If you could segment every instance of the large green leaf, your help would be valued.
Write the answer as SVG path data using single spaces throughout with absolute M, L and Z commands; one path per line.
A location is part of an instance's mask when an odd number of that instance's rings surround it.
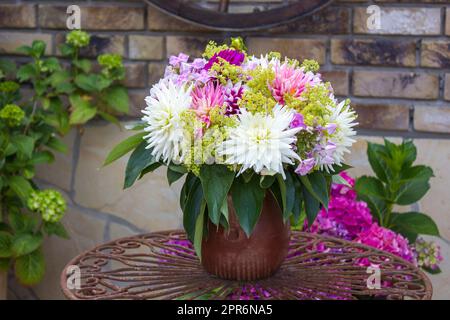
M 231 189 L 233 203 L 240 225 L 248 237 L 250 236 L 260 216 L 265 195 L 266 190 L 260 187 L 259 179 L 259 175 L 254 175 L 251 180 L 247 183 L 241 178 L 235 179 Z
M 144 132 L 140 132 L 125 139 L 115 146 L 109 153 L 105 160 L 103 165 L 105 166 L 111 163 L 125 155 L 132 150 L 138 146 L 143 141 L 143 137 L 147 134 Z
M 69 239 L 70 237 L 68 233 L 63 224 L 59 222 L 53 223 L 45 222 L 43 226 L 43 230 L 44 230 L 46 234 L 50 236 L 53 235 L 66 239 Z
M 0 231 L 0 258 L 8 258 L 12 256 L 12 235 L 9 233 L 4 231 Z
M 199 259 L 201 261 L 202 257 L 202 253 L 201 252 L 203 235 L 204 227 L 205 214 L 206 202 L 202 200 L 201 205 L 200 212 L 197 218 L 195 225 L 195 232 L 193 244 L 194 244 L 194 248 Z
M 422 165 L 418 165 L 416 166 L 409 167 L 401 171 L 401 180 L 402 182 L 406 182 L 412 180 L 428 180 L 432 177 L 434 176 L 433 170 L 430 167 Z
M 69 97 L 70 102 L 73 109 L 72 113 L 70 114 L 69 123 L 72 125 L 83 124 L 93 118 L 97 113 L 97 108 L 91 105 L 90 102 L 84 99 L 79 95 L 74 94 Z
M 295 202 L 295 190 L 294 179 L 290 172 L 286 172 L 286 178 L 287 179 L 283 180 L 281 175 L 277 175 L 277 179 L 279 184 L 283 206 L 282 211 L 285 222 L 289 217 L 292 214 Z
M 112 81 L 108 79 L 102 75 L 96 74 L 88 74 L 90 75 L 83 74 L 79 74 L 75 79 L 75 83 L 78 87 L 82 89 L 90 92 L 97 91 L 101 91 L 111 85 Z
M 214 165 L 205 165 L 201 167 L 199 175 L 207 205 L 207 209 L 210 220 L 216 225 L 218 225 L 220 221 L 221 209 L 223 203 L 227 196 L 233 181 L 235 175 L 233 171 L 229 170 L 227 166 L 216 164 Z
M 14 256 L 19 257 L 30 253 L 34 251 L 41 246 L 44 237 L 40 234 L 22 233 L 23 234 L 18 234 L 13 237 L 12 250 Z
M 193 243 L 194 241 L 195 232 L 197 219 L 199 215 L 201 210 L 201 206 L 204 201 L 202 188 L 200 180 L 193 175 L 188 175 L 185 182 L 184 191 L 182 191 L 182 196 L 185 195 L 185 200 L 182 205 L 183 211 L 183 222 L 184 228 L 189 238 Z
M 300 179 L 303 185 L 313 197 L 315 197 L 327 210 L 329 201 L 329 191 L 327 186 L 327 182 L 324 176 L 321 172 L 316 171 L 312 173 L 305 176 L 299 176 Z
M 23 285 L 31 286 L 36 284 L 40 282 L 43 278 L 45 273 L 45 262 L 44 255 L 40 249 L 34 251 L 27 255 L 22 256 L 16 259 L 14 268 L 16 276 Z
M 320 209 L 320 202 L 309 192 L 308 188 L 303 188 L 303 195 L 306 214 L 308 222 L 308 226 L 310 227 L 314 222 Z
M 194 184 L 197 179 L 199 183 L 200 183 L 197 177 L 191 172 L 189 172 L 182 187 L 180 194 L 180 206 L 184 213 L 185 202 L 186 203 L 189 193 L 194 185 Z
M 68 149 L 67 145 L 59 139 L 55 138 L 56 137 L 52 137 L 47 141 L 46 146 L 47 146 L 52 149 L 62 153 L 67 153 Z
M 167 179 L 169 183 L 169 185 L 171 185 L 182 177 L 185 174 L 174 170 L 169 167 L 167 169 Z
M 292 211 L 295 224 L 299 222 L 302 211 L 303 206 L 302 206 L 304 198 L 303 195 L 303 191 L 302 186 L 298 178 L 294 177 L 295 198 L 294 205 Z
M 19 152 L 28 158 L 31 158 L 34 148 L 35 141 L 32 137 L 25 135 L 20 134 L 18 135 L 13 135 L 11 138 L 11 143 L 16 147 Z
M 132 153 L 127 163 L 125 175 L 124 188 L 128 188 L 132 186 L 138 177 L 144 169 L 156 163 L 157 163 L 156 159 L 151 153 L 151 149 L 146 149 L 147 145 L 147 141 L 142 141 L 138 146 Z
M 34 153 L 32 158 L 31 160 L 31 164 L 35 165 L 45 163 L 52 163 L 55 159 L 54 155 L 49 151 L 45 150 L 46 151 L 36 152 Z
M 416 202 L 422 198 L 428 191 L 430 189 L 430 185 L 428 181 L 424 180 L 414 180 L 403 183 L 400 188 L 396 195 L 394 202 L 400 205 L 407 205 L 412 204 Z
M 373 177 L 363 176 L 358 178 L 355 184 L 354 188 L 358 195 L 358 199 L 365 201 L 368 205 L 370 209 L 372 215 L 381 223 L 387 208 L 386 200 L 384 199 L 385 195 L 384 187 L 380 180 Z
M 19 68 L 16 75 L 19 80 L 19 81 L 23 82 L 28 80 L 37 76 L 38 73 L 34 65 L 30 63 L 24 65 Z
M 106 101 L 107 105 L 116 111 L 122 113 L 128 113 L 129 105 L 129 99 L 127 91 L 124 87 L 116 86 L 106 89 L 104 95 L 104 97 Z
M 376 175 L 381 181 L 386 182 L 388 181 L 388 177 L 391 175 L 387 166 L 380 154 L 384 149 L 385 147 L 382 145 L 376 144 L 369 142 L 368 141 L 367 153 L 369 162 L 372 168 Z
M 39 222 L 38 218 L 34 215 L 29 214 L 21 211 L 19 210 L 13 210 L 9 212 L 8 216 L 8 220 L 10 225 L 15 232 L 16 233 L 30 233 L 34 231 L 37 227 Z
M 21 176 L 14 176 L 9 178 L 8 182 L 10 187 L 15 193 L 22 201 L 25 205 L 26 204 L 30 194 L 33 190 L 33 188 L 28 180 Z
M 402 233 L 404 232 L 407 233 L 424 234 L 436 236 L 440 236 L 438 228 L 436 224 L 432 218 L 422 213 L 416 212 L 407 212 L 405 213 L 400 213 L 394 214 L 393 219 L 393 223 L 398 231 Z

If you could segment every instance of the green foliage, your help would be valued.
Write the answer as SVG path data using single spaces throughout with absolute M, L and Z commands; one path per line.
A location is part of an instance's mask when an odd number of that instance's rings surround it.
M 24 285 L 33 285 L 40 281 L 44 275 L 45 263 L 41 248 L 44 236 L 56 236 L 67 239 L 69 235 L 60 221 L 66 210 L 66 203 L 62 195 L 53 190 L 39 190 L 33 180 L 37 165 L 54 161 L 56 152 L 67 152 L 67 147 L 60 138 L 70 130 L 71 126 L 80 126 L 97 116 L 112 122 L 118 124 L 117 116 L 128 112 L 128 94 L 120 82 L 125 76 L 125 71 L 120 55 L 102 55 L 98 57 L 99 68 L 94 68 L 91 61 L 82 57 L 83 49 L 90 43 L 90 36 L 82 31 L 72 31 L 67 35 L 66 42 L 59 47 L 64 60 L 63 64 L 58 58 L 45 56 L 46 48 L 45 42 L 37 40 L 30 45 L 19 47 L 17 51 L 27 56 L 27 61 L 18 68 L 13 62 L 0 58 L 0 262 L 1 268 L 14 266 L 16 275 Z M 132 150 L 136 145 L 115 151 L 110 160 Z M 20 95 L 23 87 L 33 93 L 26 99 Z
M 372 214 L 381 226 L 393 229 L 406 237 L 411 241 L 415 241 L 419 234 L 425 234 L 439 236 L 439 232 L 435 222 L 428 216 L 420 212 L 393 213 L 393 205 L 409 205 L 418 201 L 426 194 L 430 187 L 429 181 L 433 176 L 432 168 L 421 165 L 412 165 L 416 159 L 417 151 L 412 141 L 406 140 L 397 145 L 385 139 L 384 145 L 369 143 L 367 150 L 368 159 L 376 177 L 362 176 L 356 181 L 355 186 L 359 199 L 367 202 Z

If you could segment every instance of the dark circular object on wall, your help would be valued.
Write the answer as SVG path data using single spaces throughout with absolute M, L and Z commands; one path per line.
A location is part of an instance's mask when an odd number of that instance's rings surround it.
M 144 0 L 145 2 L 162 10 L 170 15 L 186 21 L 210 28 L 220 30 L 237 31 L 254 30 L 272 27 L 293 21 L 310 14 L 330 4 L 333 0 L 285 0 L 277 2 L 268 2 L 256 0 L 250 5 L 238 0 L 234 1 L 226 0 L 213 1 L 203 0 Z

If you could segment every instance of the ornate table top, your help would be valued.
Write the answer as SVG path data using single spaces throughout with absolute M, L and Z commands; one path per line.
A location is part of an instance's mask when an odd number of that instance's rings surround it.
M 432 293 L 431 283 L 424 273 L 413 265 L 391 254 L 363 245 L 335 238 L 301 232 L 293 231 L 288 257 L 277 273 L 270 278 L 247 283 L 220 279 L 211 275 L 204 271 L 192 247 L 186 237 L 185 231 L 177 230 L 153 233 L 120 239 L 101 245 L 78 256 L 68 263 L 61 276 L 61 286 L 66 297 L 70 299 L 242 299 L 246 300 L 289 299 L 357 299 L 364 298 L 403 299 L 431 299 Z

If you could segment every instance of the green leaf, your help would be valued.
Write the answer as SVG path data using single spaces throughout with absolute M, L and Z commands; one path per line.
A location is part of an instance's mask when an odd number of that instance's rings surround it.
M 231 192 L 233 204 L 240 225 L 248 237 L 250 236 L 260 216 L 265 195 L 266 190 L 260 187 L 258 175 L 254 175 L 252 179 L 246 184 L 242 177 L 235 180 L 231 188 Z
M 158 163 L 154 157 L 151 153 L 152 153 L 151 149 L 146 149 L 147 145 L 147 141 L 142 141 L 132 153 L 128 161 L 125 174 L 124 189 L 128 188 L 132 186 L 136 180 L 143 170 L 153 164 Z
M 320 209 L 320 203 L 316 197 L 315 197 L 309 192 L 308 188 L 303 188 L 303 195 L 305 207 L 306 214 L 308 222 L 308 226 L 310 227 L 314 222 Z
M 292 210 L 294 222 L 297 223 L 299 222 L 302 211 L 302 207 L 303 201 L 304 200 L 302 186 L 298 178 L 294 177 L 295 198 L 294 205 Z
M 286 172 L 286 180 L 283 180 L 281 175 L 277 175 L 277 179 L 278 181 L 282 199 L 283 206 L 282 211 L 284 220 L 286 221 L 292 213 L 295 202 L 295 187 L 293 178 L 290 173 L 291 172 Z
M 380 154 L 385 148 L 383 145 L 377 144 L 372 143 L 368 142 L 367 153 L 369 162 L 372 168 L 376 175 L 381 181 L 386 182 L 388 181 L 388 177 L 392 176 L 391 175 L 387 166 Z
M 51 152 L 47 151 L 40 151 L 42 152 L 37 152 L 33 154 L 33 156 L 31 160 L 31 164 L 34 165 L 45 163 L 50 163 L 54 162 L 55 158 L 53 154 Z
M 46 234 L 50 236 L 53 235 L 60 237 L 64 239 L 70 239 L 70 237 L 68 233 L 63 224 L 59 222 L 53 223 L 45 222 L 43 226 L 43 229 Z
M 171 185 L 178 180 L 185 174 L 172 170 L 169 166 L 167 169 L 167 179 L 169 183 L 169 185 Z
M 323 174 L 317 171 L 309 174 L 305 176 L 299 176 L 301 181 L 304 186 L 312 196 L 316 198 L 326 209 L 328 209 L 329 197 L 329 190 L 327 186 L 327 182 Z
M 405 213 L 400 213 L 393 215 L 392 222 L 400 232 L 431 235 L 436 236 L 440 236 L 438 228 L 436 224 L 432 218 L 422 213 L 416 212 L 407 212 Z
M 58 59 L 54 57 L 51 57 L 43 61 L 43 67 L 47 69 L 50 72 L 60 71 L 61 67 Z
M 339 184 L 344 185 L 348 187 L 352 188 L 351 184 L 341 176 L 339 175 L 333 175 L 332 178 L 332 182 L 335 184 Z
M 68 149 L 67 145 L 60 140 L 54 137 L 52 137 L 47 141 L 46 146 L 52 149 L 62 153 L 67 153 Z
M 91 70 L 92 64 L 89 60 L 85 59 L 80 59 L 78 60 L 73 60 L 72 62 L 77 68 L 81 69 L 84 73 L 88 73 Z
M 386 211 L 387 205 L 384 196 L 385 193 L 383 185 L 380 180 L 373 177 L 363 176 L 358 178 L 355 184 L 354 188 L 358 195 L 358 199 L 365 201 L 368 205 L 370 209 L 373 216 L 381 223 L 384 215 Z
M 11 226 L 15 233 L 29 233 L 33 232 L 36 228 L 39 222 L 37 218 L 27 213 L 22 212 L 19 210 L 15 211 L 11 211 L 8 215 L 8 219 Z
M 31 158 L 34 149 L 35 141 L 32 137 L 20 134 L 21 135 L 15 135 L 11 137 L 11 143 L 16 147 L 19 152 L 28 158 Z
M 34 65 L 30 63 L 22 66 L 21 66 L 17 72 L 17 75 L 16 75 L 20 82 L 23 82 L 28 80 L 37 76 L 38 73 Z
M 196 223 L 201 210 L 201 206 L 204 201 L 202 188 L 200 180 L 192 174 L 186 178 L 185 184 L 181 195 L 185 197 L 184 202 L 180 196 L 180 202 L 182 202 L 183 216 L 183 225 L 189 239 L 194 243 Z
M 110 152 L 106 158 L 103 165 L 105 166 L 115 161 L 128 153 L 132 150 L 136 148 L 139 144 L 143 142 L 143 138 L 146 134 L 145 132 L 141 132 L 127 138 L 115 146 Z
M 33 188 L 28 180 L 21 176 L 13 176 L 9 178 L 8 182 L 10 187 L 17 196 L 22 200 L 23 204 L 27 205 L 27 201 L 30 195 L 33 190 Z
M 206 206 L 206 202 L 202 200 L 201 204 L 200 213 L 197 218 L 195 226 L 195 231 L 194 240 L 193 245 L 194 243 L 194 248 L 199 259 L 201 262 L 202 256 L 201 252 L 203 235 L 204 223 L 204 215 Z
M 227 196 L 234 179 L 235 174 L 224 165 L 214 164 L 216 165 L 203 165 L 201 168 L 199 177 L 202 185 L 204 196 L 206 200 L 209 218 L 216 225 L 218 225 L 220 221 L 220 209 Z
M 430 185 L 428 181 L 420 180 L 413 180 L 402 184 L 395 198 L 394 202 L 400 205 L 407 205 L 412 204 L 416 202 L 422 198 L 428 191 L 430 189 Z
M 8 271 L 10 266 L 11 260 L 10 258 L 0 258 L 0 270 L 1 272 L 5 272 Z
M 260 180 L 260 184 L 261 188 L 262 188 L 266 189 L 271 187 L 274 182 L 276 178 L 276 176 L 274 175 L 263 175 L 265 176 L 261 176 Z
M 18 257 L 29 254 L 34 251 L 41 246 L 44 237 L 40 234 L 22 233 L 24 234 L 18 234 L 13 237 L 12 251 L 14 256 Z
M 108 79 L 101 75 L 95 74 L 88 74 L 90 75 L 83 74 L 79 74 L 75 79 L 75 84 L 80 88 L 89 92 L 93 92 L 96 91 L 98 92 L 103 90 L 111 85 L 112 81 Z
M 30 254 L 23 256 L 19 257 L 15 262 L 15 275 L 23 285 L 27 285 L 29 286 L 34 285 L 38 283 L 43 279 L 45 272 L 45 261 L 44 256 L 41 250 L 36 250 Z
M 8 258 L 12 256 L 12 235 L 9 233 L 4 231 L 0 231 L 0 258 Z
M 21 45 L 23 46 L 19 46 L 16 50 L 17 53 L 20 53 L 26 55 L 31 55 L 32 53 L 32 49 L 31 47 L 26 45 Z
M 84 99 L 79 95 L 71 95 L 69 98 L 71 104 L 73 108 L 73 110 L 70 116 L 69 122 L 71 125 L 84 124 L 95 116 L 97 112 L 97 109 L 91 105 L 88 101 Z
M 409 167 L 401 171 L 401 181 L 403 182 L 411 180 L 429 180 L 430 178 L 434 176 L 433 171 L 430 167 L 422 165 L 419 165 L 415 166 Z
M 128 113 L 129 109 L 129 99 L 127 91 L 124 87 L 116 86 L 106 89 L 104 95 L 104 97 L 106 101 L 107 105 L 116 111 L 122 113 Z
M 32 48 L 31 46 L 32 51 L 32 55 L 37 58 L 39 58 L 44 55 L 46 47 L 46 43 L 44 41 L 40 40 L 34 40 L 32 43 Z
M 121 129 L 121 125 L 119 119 L 111 114 L 98 110 L 98 115 L 104 119 L 105 120 L 109 122 L 114 124 Z
M 180 193 L 180 206 L 183 212 L 184 212 L 185 208 L 185 206 L 189 193 L 194 185 L 194 184 L 197 179 L 199 183 L 198 179 L 192 172 L 188 173 Z
M 437 267 L 434 269 L 433 269 L 426 267 L 422 267 L 422 269 L 428 273 L 433 275 L 438 274 L 439 274 L 443 271 L 438 267 Z

